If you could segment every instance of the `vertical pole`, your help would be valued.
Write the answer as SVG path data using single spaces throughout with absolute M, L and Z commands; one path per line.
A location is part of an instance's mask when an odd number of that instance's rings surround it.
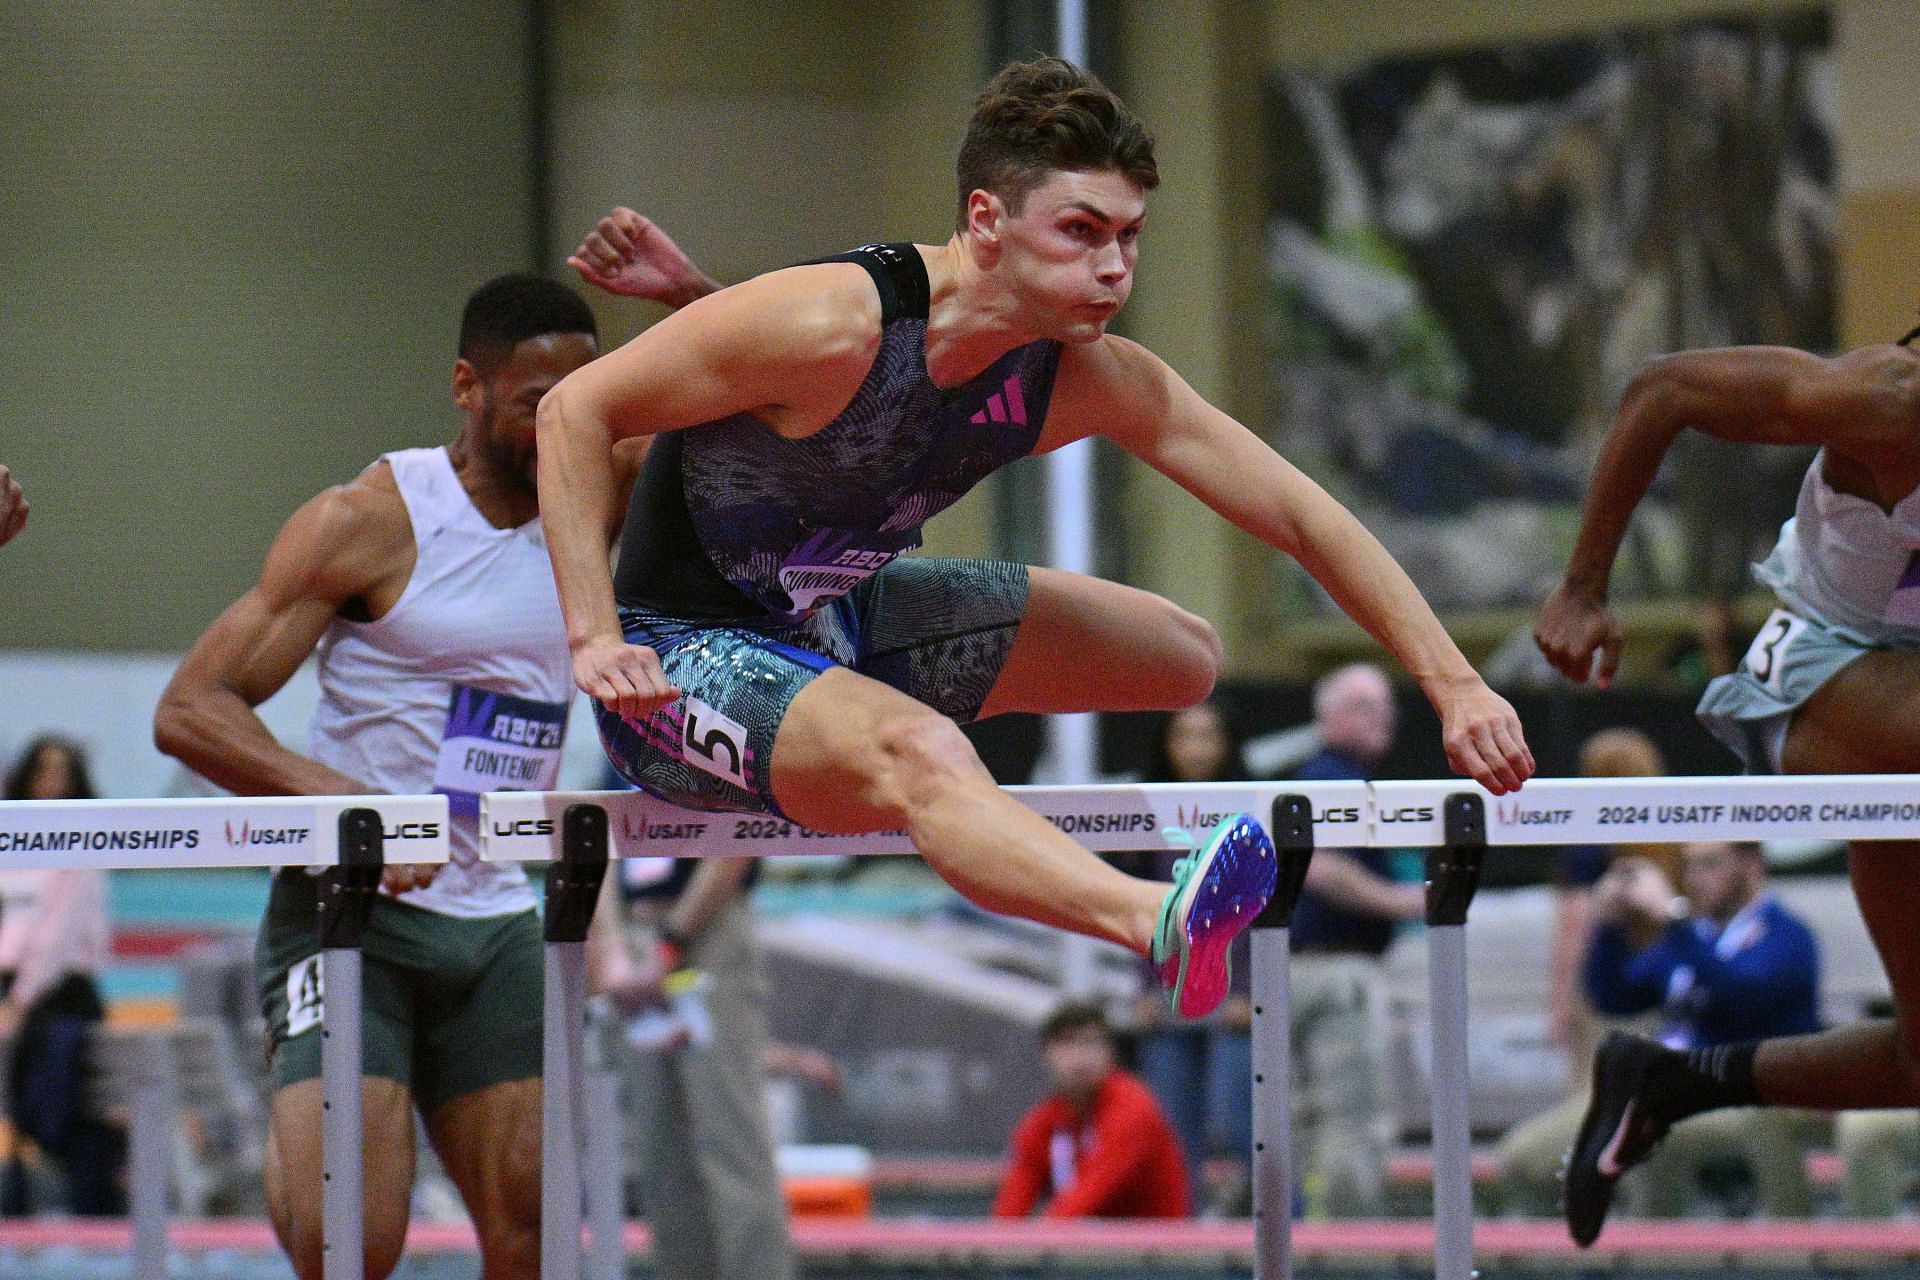
M 381 816 L 373 809 L 349 809 L 339 816 L 338 863 L 322 873 L 317 916 L 321 946 L 323 1121 L 322 1235 L 324 1280 L 364 1280 L 362 1073 L 362 939 L 383 871 L 383 832 Z
M 1469 1121 L 1468 1024 L 1465 924 L 1469 906 L 1478 886 L 1486 845 L 1484 803 L 1477 793 L 1455 793 L 1444 804 L 1445 845 L 1427 855 L 1426 920 L 1429 927 L 1430 969 L 1432 1119 L 1434 1167 L 1435 1273 L 1437 1280 L 1473 1280 L 1473 1201 Z
M 563 814 L 561 856 L 549 867 L 546 885 L 542 1145 L 542 1276 L 547 1280 L 580 1280 L 582 1219 L 579 1136 L 576 1121 L 581 1112 L 585 941 L 608 860 L 608 822 L 605 810 L 596 805 L 575 804 Z
M 1255 1280 L 1291 1280 L 1291 1226 L 1294 1191 L 1291 1127 L 1291 1095 L 1290 926 L 1313 851 L 1313 821 L 1310 800 L 1300 795 L 1282 795 L 1274 801 L 1270 831 L 1276 849 L 1278 872 L 1275 893 L 1251 927 L 1253 1119 L 1252 1188 L 1255 1225 Z
M 169 1244 L 167 1214 L 168 1167 L 167 1146 L 175 1118 L 173 1105 L 172 1054 L 166 1045 L 155 1045 L 152 1060 L 142 1064 L 141 1074 L 132 1091 L 128 1159 L 129 1211 L 132 1224 L 133 1263 L 131 1274 L 137 1280 L 166 1280 Z
M 1047 524 L 1047 555 L 1050 566 L 1082 574 L 1093 573 L 1094 559 L 1092 441 L 1081 440 L 1054 451 L 1046 458 Z M 1054 714 L 1046 720 L 1046 757 L 1053 782 L 1066 786 L 1094 783 L 1098 772 L 1098 720 L 1094 714 Z M 1057 0 L 1055 11 L 1056 47 L 1061 58 L 1084 68 L 1088 59 L 1088 15 L 1085 0 Z M 1071 995 L 1087 995 L 1097 983 L 1097 944 L 1079 934 L 1068 933 L 1062 939 L 1062 986 Z
M 621 1280 L 624 1265 L 622 1148 L 618 1104 L 618 1074 L 604 1065 L 587 1073 L 584 1086 L 585 1103 L 586 1193 L 591 1240 L 587 1271 L 590 1280 Z

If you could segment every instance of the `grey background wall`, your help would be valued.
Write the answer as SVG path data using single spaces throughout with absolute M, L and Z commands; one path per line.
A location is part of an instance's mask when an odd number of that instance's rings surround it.
M 249 581 L 275 528 L 304 497 L 353 475 L 381 450 L 442 439 L 452 419 L 447 388 L 461 299 L 480 277 L 531 263 L 526 16 L 518 2 L 489 0 L 460 5 L 131 0 L 106 6 L 11 0 L 0 12 L 0 456 L 31 489 L 32 531 L 0 556 L 0 647 L 179 650 Z
M 114 15 L 28 0 L 0 11 L 0 459 L 22 473 L 36 502 L 32 532 L 0 556 L 0 648 L 179 649 L 246 583 L 274 529 L 299 500 L 388 448 L 443 439 L 453 424 L 445 390 L 457 303 L 478 278 L 534 260 L 527 11 L 507 0 L 462 6 L 453 25 L 429 5 L 119 4 Z M 549 270 L 590 220 L 616 201 L 654 213 L 717 274 L 729 279 L 878 236 L 939 239 L 951 223 L 951 154 L 985 65 L 991 3 L 714 0 L 684 6 L 553 0 L 549 13 Z M 1278 61 L 1338 64 L 1380 54 L 1748 10 L 1803 7 L 1778 0 L 1565 0 L 1330 6 L 1307 0 L 1111 0 L 1127 93 L 1160 134 L 1163 175 L 1127 326 L 1210 396 L 1252 421 L 1263 415 L 1257 255 L 1259 78 Z M 1911 228 L 1920 224 L 1920 138 L 1905 107 L 1920 43 L 1910 0 L 1839 0 L 1834 9 L 1842 175 L 1843 332 L 1851 343 L 1901 331 L 1920 302 Z M 1131 577 L 1219 620 L 1239 673 L 1299 671 L 1257 584 L 1262 552 L 1156 477 L 1130 467 L 1111 494 L 1132 534 Z M 937 521 L 929 545 L 960 554 L 992 551 L 991 498 L 977 495 Z M 657 314 L 639 304 L 597 301 L 609 338 L 629 337 Z

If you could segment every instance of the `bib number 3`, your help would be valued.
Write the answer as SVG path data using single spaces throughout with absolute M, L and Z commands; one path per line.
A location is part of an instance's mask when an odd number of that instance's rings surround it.
M 753 791 L 749 778 L 746 756 L 747 730 L 740 724 L 696 698 L 688 697 L 685 703 L 685 718 L 682 733 L 682 756 L 694 767 L 748 791 Z
M 1781 691 L 1783 674 L 1787 652 L 1806 624 L 1799 616 L 1782 609 L 1775 609 L 1756 636 L 1745 658 L 1745 666 L 1752 677 L 1776 693 Z

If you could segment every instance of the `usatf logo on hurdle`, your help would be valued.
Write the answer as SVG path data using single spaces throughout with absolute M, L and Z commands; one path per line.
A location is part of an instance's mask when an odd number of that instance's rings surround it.
M 243 820 L 237 824 L 231 821 L 223 823 L 227 845 L 232 848 L 241 848 L 274 845 L 290 845 L 307 843 L 312 835 L 311 827 L 278 827 L 256 828 L 248 821 Z
M 1502 800 L 1496 803 L 1495 817 L 1497 823 L 1503 826 L 1549 826 L 1562 825 L 1572 820 L 1573 810 L 1568 808 L 1542 808 L 1525 806 L 1518 802 Z
M 705 821 L 655 821 L 642 814 L 637 814 L 628 808 L 619 813 L 621 834 L 627 842 L 697 839 L 705 834 L 709 823 Z

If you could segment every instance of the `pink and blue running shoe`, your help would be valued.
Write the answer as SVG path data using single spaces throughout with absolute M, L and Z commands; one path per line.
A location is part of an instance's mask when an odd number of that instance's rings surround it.
M 1230 944 L 1264 908 L 1277 886 L 1277 864 L 1274 847 L 1267 833 L 1252 816 L 1242 813 L 1221 821 L 1204 845 L 1175 863 L 1173 886 L 1162 906 L 1151 953 L 1175 1014 L 1188 1018 L 1204 1017 L 1220 1004 L 1230 987 Z

